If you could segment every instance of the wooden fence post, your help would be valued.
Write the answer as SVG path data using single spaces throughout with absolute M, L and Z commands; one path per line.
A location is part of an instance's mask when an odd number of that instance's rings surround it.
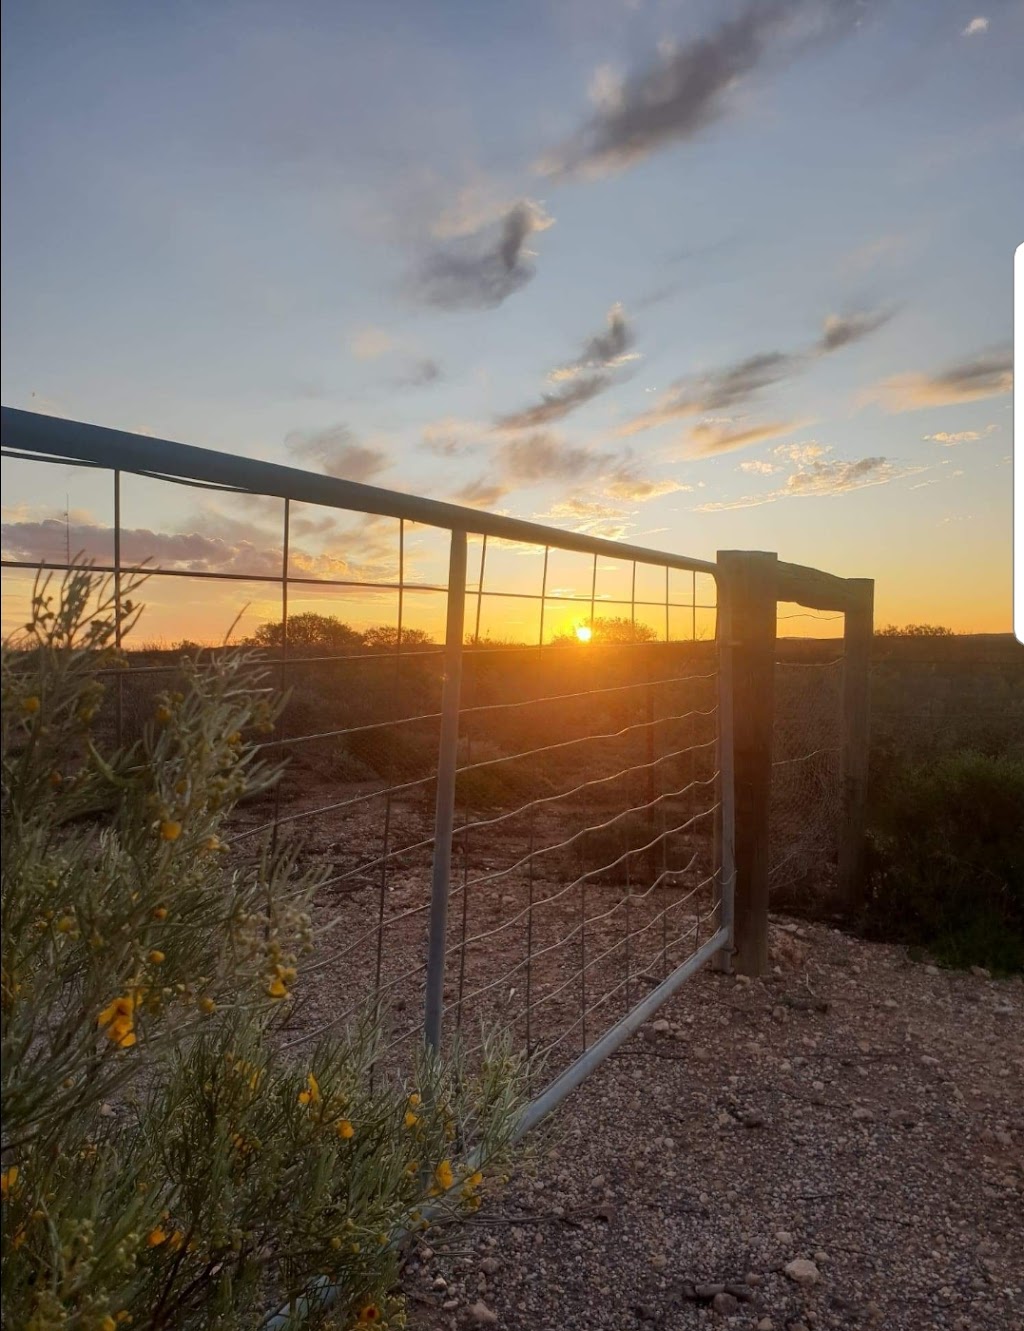
M 869 751 L 869 717 L 870 663 L 873 634 L 873 605 L 874 583 L 872 579 L 848 579 L 849 598 L 845 616 L 842 692 L 842 808 L 839 847 L 839 886 L 840 904 L 845 911 L 855 912 L 862 906 L 865 896 L 865 820 Z
M 729 605 L 732 688 L 733 765 L 735 809 L 734 965 L 739 974 L 756 976 L 765 973 L 768 963 L 768 893 L 771 777 L 774 710 L 774 673 L 777 603 L 777 554 L 752 551 L 719 551 L 718 562 Z

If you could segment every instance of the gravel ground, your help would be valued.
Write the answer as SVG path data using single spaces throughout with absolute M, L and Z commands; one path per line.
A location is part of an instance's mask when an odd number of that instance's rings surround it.
M 559 1328 L 659 1331 L 715 1326 L 796 1331 L 826 1327 L 1013 1331 L 1024 1318 L 1024 982 L 947 971 L 909 960 L 904 949 L 863 943 L 822 926 L 775 919 L 772 928 L 772 974 L 753 983 L 705 971 L 696 977 L 563 1106 L 536 1158 L 462 1231 L 417 1252 L 405 1271 L 413 1326 L 422 1331 L 490 1324 L 513 1331 Z

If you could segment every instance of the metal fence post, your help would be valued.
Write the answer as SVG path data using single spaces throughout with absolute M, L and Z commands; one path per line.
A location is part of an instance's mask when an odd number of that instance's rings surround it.
M 714 825 L 714 867 L 717 875 L 721 906 L 720 925 L 728 934 L 727 943 L 714 958 L 714 969 L 724 973 L 732 973 L 732 955 L 735 947 L 734 928 L 735 906 L 735 811 L 733 750 L 734 746 L 732 643 L 732 613 L 730 587 L 727 577 L 719 577 L 717 585 L 717 683 L 718 729 L 716 748 L 716 763 L 718 770 L 717 806 Z
M 869 723 L 870 661 L 873 632 L 873 605 L 874 583 L 872 579 L 849 579 L 850 601 L 845 613 L 842 697 L 842 818 L 839 849 L 839 891 L 842 908 L 854 912 L 863 905 L 865 889 L 865 813 L 869 756 Z
M 451 535 L 443 684 L 437 781 L 424 1028 L 425 1041 L 436 1053 L 440 1048 L 443 1010 L 445 960 L 457 769 L 467 561 L 467 539 L 465 531 L 454 530 Z
M 719 567 L 726 583 L 729 614 L 727 651 L 731 666 L 731 679 L 735 814 L 734 961 L 739 974 L 761 975 L 768 965 L 768 935 L 770 816 L 774 706 L 774 666 L 777 606 L 777 554 L 753 551 L 719 551 Z

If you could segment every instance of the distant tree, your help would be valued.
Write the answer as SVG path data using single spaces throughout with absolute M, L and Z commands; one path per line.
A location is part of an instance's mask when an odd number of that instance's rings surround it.
M 397 626 L 387 625 L 379 625 L 367 629 L 362 635 L 363 644 L 372 650 L 395 651 L 400 643 Z M 403 627 L 401 635 L 401 646 L 403 650 L 410 650 L 434 644 L 434 640 L 429 633 L 420 629 Z
M 910 624 L 903 626 L 889 625 L 876 630 L 876 636 L 888 638 L 931 638 L 955 636 L 955 632 L 950 627 L 927 624 Z
M 625 617 L 599 617 L 582 625 L 591 629 L 591 636 L 588 642 L 600 644 L 621 644 L 653 642 L 658 640 L 658 635 L 655 629 L 645 623 L 636 623 Z M 552 639 L 552 645 L 578 644 L 581 640 L 576 631 L 555 635 Z
M 287 638 L 289 647 L 299 647 L 335 650 L 362 645 L 362 635 L 336 617 L 312 612 L 305 612 L 288 617 Z M 251 645 L 265 648 L 280 648 L 283 642 L 283 622 L 261 624 L 249 640 Z

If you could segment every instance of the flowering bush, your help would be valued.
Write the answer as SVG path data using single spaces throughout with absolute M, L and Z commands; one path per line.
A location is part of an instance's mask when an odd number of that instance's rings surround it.
M 319 874 L 297 871 L 295 848 L 269 846 L 243 859 L 229 847 L 230 815 L 239 800 L 267 790 L 277 775 L 257 749 L 279 709 L 251 658 L 239 652 L 188 665 L 181 692 L 162 694 L 140 740 L 124 751 L 102 742 L 104 711 L 116 690 L 115 607 L 110 586 L 76 568 L 53 594 L 47 581 L 35 587 L 31 624 L 2 654 L 2 1288 L 5 1322 L 32 1330 L 113 1331 L 122 1326 L 252 1328 L 277 1305 L 316 1324 L 329 1287 L 338 1326 L 404 1325 L 400 1299 L 394 1295 L 400 1236 L 422 1225 L 428 1205 L 452 1215 L 477 1207 L 484 1173 L 507 1146 L 518 1110 L 521 1069 L 499 1041 L 490 1039 L 476 1075 L 423 1053 L 409 1085 L 369 1074 L 380 1056 L 379 1026 L 371 1019 L 295 1058 L 282 1053 L 278 1036 L 313 938 L 308 908 Z M 128 624 L 138 612 L 122 601 Z

